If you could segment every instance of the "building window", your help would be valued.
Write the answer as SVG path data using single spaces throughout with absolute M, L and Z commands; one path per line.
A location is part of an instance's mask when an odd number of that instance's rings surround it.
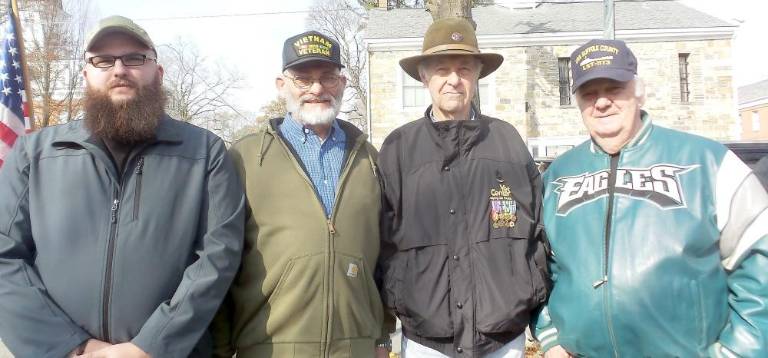
M 571 93 L 570 89 L 571 85 L 570 80 L 569 58 L 558 58 L 559 87 L 560 101 L 561 106 L 571 104 Z
M 752 131 L 757 132 L 761 131 L 760 130 L 761 126 L 760 116 L 758 111 L 754 111 L 753 110 L 751 120 L 752 118 Z
M 421 108 L 425 107 L 431 103 L 428 91 L 424 88 L 422 83 L 412 78 L 406 73 L 402 71 L 402 99 L 403 107 L 414 107 Z
M 681 103 L 689 103 L 690 99 L 689 78 L 688 63 L 690 54 L 686 53 L 679 53 L 679 66 L 680 88 L 680 93 Z
M 491 102 L 490 91 L 490 87 L 488 82 L 487 77 L 479 80 L 478 86 L 477 90 L 479 95 L 480 100 L 481 112 L 485 114 L 489 112 L 493 106 Z

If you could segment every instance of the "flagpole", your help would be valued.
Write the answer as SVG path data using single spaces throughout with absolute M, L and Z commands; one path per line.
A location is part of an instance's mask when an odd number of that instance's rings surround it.
M 20 53 L 20 58 L 24 80 L 25 93 L 27 100 L 29 122 L 30 130 L 34 130 L 35 126 L 35 122 L 33 113 L 34 103 L 31 93 L 30 78 L 26 60 L 26 55 L 24 47 L 23 33 L 20 20 L 17 0 L 11 0 L 12 12 L 12 19 L 15 23 L 16 38 L 17 40 Z

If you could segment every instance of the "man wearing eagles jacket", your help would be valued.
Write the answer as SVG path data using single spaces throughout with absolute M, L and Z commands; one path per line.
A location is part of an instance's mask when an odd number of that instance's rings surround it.
M 637 76 L 637 59 L 622 41 L 593 39 L 571 55 L 574 92 L 591 140 L 561 155 L 545 173 L 544 223 L 552 249 L 550 266 L 555 284 L 548 303 L 537 317 L 535 333 L 548 357 L 586 356 L 591 357 L 768 357 L 768 239 L 768 196 L 755 175 L 731 151 L 715 141 L 653 125 L 651 116 L 641 109 L 645 99 L 643 83 Z

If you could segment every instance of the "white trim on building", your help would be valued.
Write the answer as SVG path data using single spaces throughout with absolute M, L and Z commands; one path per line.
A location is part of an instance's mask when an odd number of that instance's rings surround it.
M 521 34 L 487 35 L 478 35 L 478 43 L 481 48 L 530 46 L 557 45 L 579 45 L 590 39 L 601 37 L 603 32 L 597 31 L 587 32 L 568 32 Z M 714 27 L 708 28 L 645 29 L 633 30 L 616 30 L 616 37 L 629 42 L 652 42 L 732 39 L 735 33 L 734 27 Z M 369 51 L 407 51 L 420 50 L 422 45 L 422 37 L 407 38 L 363 39 Z

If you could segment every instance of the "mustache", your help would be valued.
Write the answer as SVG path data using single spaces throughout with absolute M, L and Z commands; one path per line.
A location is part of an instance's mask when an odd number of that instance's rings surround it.
M 305 103 L 312 101 L 328 101 L 330 102 L 332 106 L 336 104 L 336 98 L 329 94 L 323 94 L 319 96 L 311 95 L 312 94 L 307 94 L 300 97 L 299 98 L 299 104 L 302 105 Z
M 110 80 L 107 84 L 110 89 L 118 87 L 126 87 L 137 88 L 137 84 L 133 81 L 128 79 L 120 78 L 122 79 L 118 79 Z

